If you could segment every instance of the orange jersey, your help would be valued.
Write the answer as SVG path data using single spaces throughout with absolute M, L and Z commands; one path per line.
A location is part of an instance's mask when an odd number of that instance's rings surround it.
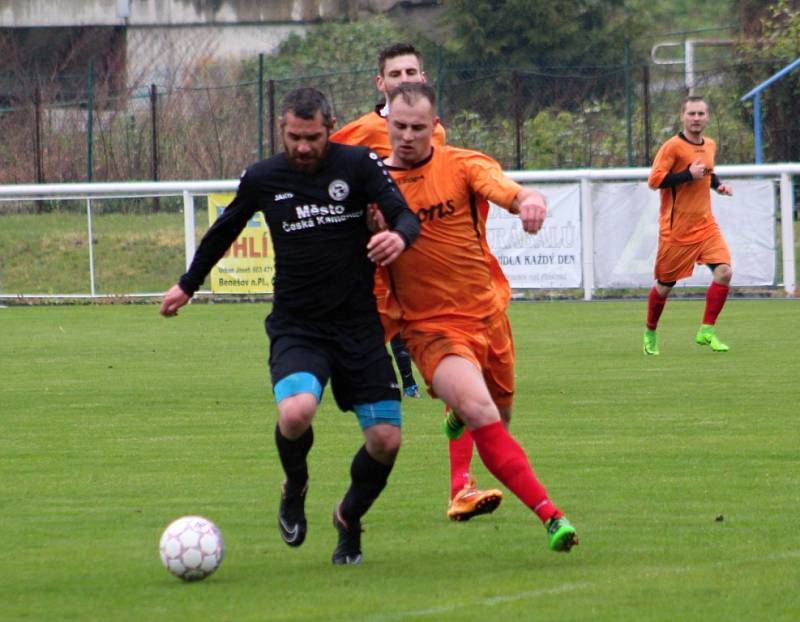
M 479 195 L 508 209 L 522 188 L 504 175 L 499 164 L 488 156 L 475 151 L 444 146 L 435 148 L 429 158 L 409 170 L 389 169 L 412 211 L 416 213 L 421 223 L 421 236 L 390 267 L 392 296 L 399 305 L 403 321 L 415 321 L 445 316 L 473 319 L 485 319 L 505 309 L 510 295 L 510 288 L 486 241 L 485 228 L 487 210 L 479 206 Z
M 700 160 L 705 163 L 706 171 L 703 177 L 665 188 L 660 189 L 660 205 L 659 234 L 660 240 L 678 245 L 696 244 L 717 233 L 719 229 L 711 209 L 710 190 L 717 146 L 713 140 L 705 137 L 702 144 L 693 144 L 680 135 L 676 135 L 663 144 L 656 155 L 648 181 L 650 188 L 657 189 L 668 174 L 686 171 L 693 162 Z
M 353 121 L 331 134 L 330 140 L 346 144 L 367 146 L 384 158 L 388 156 L 392 150 L 388 134 L 386 119 L 381 113 L 383 107 L 379 106 L 374 110 Z M 434 146 L 442 146 L 446 144 L 446 133 L 440 122 L 434 130 L 432 141 Z

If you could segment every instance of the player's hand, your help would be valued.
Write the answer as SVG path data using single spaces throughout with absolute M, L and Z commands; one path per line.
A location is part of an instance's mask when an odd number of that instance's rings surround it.
M 706 171 L 706 165 L 702 160 L 698 159 L 689 166 L 689 170 L 691 175 L 693 179 L 700 179 L 705 175 Z
M 176 284 L 166 292 L 161 304 L 160 311 L 161 315 L 168 317 L 176 316 L 179 309 L 188 303 L 191 297 L 192 296 L 187 295 L 180 286 Z
M 733 196 L 733 190 L 731 185 L 726 183 L 722 183 L 716 188 L 716 192 L 721 195 L 729 196 Z
M 512 212 L 518 213 L 522 224 L 523 230 L 530 234 L 536 234 L 542 227 L 547 214 L 547 205 L 545 197 L 540 192 L 527 188 L 519 193 L 512 206 Z
M 382 231 L 373 235 L 370 239 L 367 245 L 368 256 L 371 261 L 380 266 L 385 266 L 391 264 L 405 250 L 406 244 L 404 238 L 398 233 L 391 231 Z

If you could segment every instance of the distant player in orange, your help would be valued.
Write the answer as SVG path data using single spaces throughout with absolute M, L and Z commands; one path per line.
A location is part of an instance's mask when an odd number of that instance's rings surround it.
M 379 73 L 375 78 L 376 89 L 382 94 L 382 101 L 373 110 L 333 133 L 330 140 L 350 144 L 368 146 L 382 157 L 388 157 L 391 151 L 386 119 L 389 112 L 386 94 L 402 83 L 423 83 L 427 81 L 420 52 L 413 45 L 406 43 L 394 43 L 381 50 L 378 60 Z M 450 502 L 446 513 L 451 520 L 465 521 L 477 515 L 493 512 L 502 501 L 502 492 L 496 489 L 480 490 L 470 472 L 473 453 L 473 441 L 470 431 L 465 431 L 462 435 L 449 441 L 450 471 Z M 391 340 L 392 349 L 403 382 L 404 394 L 408 396 L 418 396 L 419 392 L 412 370 L 410 357 L 401 336 L 397 334 Z M 375 291 L 379 307 L 390 334 L 392 332 L 385 305 L 387 290 L 384 280 L 386 271 L 378 269 L 375 276 Z M 431 140 L 434 146 L 443 146 L 447 143 L 443 125 L 436 123 Z M 495 262 L 493 273 L 499 287 L 503 288 L 510 299 L 510 288 L 500 266 Z M 488 213 L 488 203 L 479 196 L 476 200 L 477 208 L 484 220 Z M 456 420 L 448 413 L 446 423 L 455 424 Z
M 683 130 L 663 144 L 656 155 L 648 181 L 650 188 L 659 189 L 661 194 L 658 251 L 654 269 L 656 282 L 649 294 L 646 324 L 643 340 L 643 350 L 645 355 L 659 355 L 656 331 L 659 319 L 672 289 L 678 280 L 691 276 L 695 263 L 708 265 L 712 272 L 712 281 L 706 293 L 706 302 L 703 321 L 695 337 L 696 344 L 709 346 L 713 352 L 726 352 L 730 348 L 720 341 L 715 331 L 716 321 L 727 299 L 732 273 L 730 252 L 711 210 L 710 190 L 714 189 L 718 194 L 732 196 L 731 186 L 721 182 L 714 172 L 716 143 L 703 135 L 708 119 L 708 106 L 702 97 L 690 96 L 684 100 L 681 109 Z
M 577 542 L 576 530 L 552 501 L 536 477 L 526 455 L 503 423 L 510 420 L 514 391 L 514 344 L 506 311 L 508 300 L 505 290 L 496 286 L 490 249 L 485 241 L 485 221 L 475 208 L 475 197 L 479 194 L 520 217 L 523 230 L 531 235 L 540 231 L 546 215 L 545 197 L 533 189 L 522 187 L 504 175 L 498 163 L 481 152 L 431 144 L 436 123 L 434 90 L 424 83 L 402 84 L 389 93 L 388 129 L 393 152 L 385 162 L 413 212 L 417 214 L 422 228 L 417 242 L 390 267 L 390 304 L 400 319 L 401 333 L 433 396 L 441 398 L 471 432 L 480 457 L 488 469 L 540 518 L 546 529 L 551 550 L 568 552 Z

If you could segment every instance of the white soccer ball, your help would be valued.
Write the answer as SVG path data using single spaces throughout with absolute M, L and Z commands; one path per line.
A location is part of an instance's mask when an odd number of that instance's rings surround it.
M 185 581 L 201 580 L 212 574 L 219 567 L 224 555 L 224 544 L 221 532 L 213 522 L 201 516 L 184 516 L 173 521 L 164 531 L 159 544 L 161 561 L 169 572 Z

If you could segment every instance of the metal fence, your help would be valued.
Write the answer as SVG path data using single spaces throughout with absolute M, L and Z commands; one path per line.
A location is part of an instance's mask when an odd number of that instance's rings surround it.
M 168 84 L 130 84 L 124 89 L 95 78 L 91 69 L 71 82 L 85 84 L 84 94 L 67 93 L 56 84 L 37 78 L 6 87 L 0 114 L 0 180 L 1 184 L 131 180 L 191 180 L 235 177 L 248 164 L 281 148 L 276 126 L 277 107 L 284 93 L 299 85 L 315 85 L 331 97 L 340 125 L 367 111 L 376 100 L 372 69 L 353 68 L 334 73 L 271 77 L 269 59 L 262 56 L 215 71 L 194 69 Z M 555 68 L 537 72 L 503 67 L 465 67 L 440 63 L 427 71 L 439 95 L 440 113 L 452 144 L 479 149 L 495 157 L 509 170 L 649 165 L 659 144 L 678 129 L 678 106 L 686 92 L 683 66 L 652 64 L 605 67 Z M 708 96 L 713 111 L 708 133 L 719 143 L 719 161 L 727 164 L 753 162 L 752 118 L 739 98 L 772 69 L 764 65 L 728 58 L 724 61 L 710 60 L 693 68 L 694 90 Z M 798 125 L 789 114 L 782 126 L 779 111 L 766 107 L 765 114 L 777 118 L 766 138 L 766 161 L 783 161 L 800 140 Z M 777 94 L 793 85 L 774 84 Z
M 167 289 L 184 270 L 194 254 L 197 236 L 207 228 L 209 216 L 201 203 L 210 192 L 232 192 L 238 184 L 235 180 L 211 181 L 96 183 L 0 186 L 0 209 L 9 202 L 45 200 L 61 204 L 70 202 L 84 213 L 71 213 L 67 210 L 42 215 L 20 214 L 6 217 L 6 227 L 0 233 L 0 265 L 0 300 L 24 301 L 60 298 L 102 298 L 152 296 Z M 609 287 L 596 282 L 597 265 L 612 252 L 610 243 L 596 244 L 596 219 L 592 186 L 614 181 L 646 179 L 649 169 L 648 168 L 580 169 L 549 171 L 518 171 L 509 174 L 520 183 L 546 184 L 580 182 L 579 212 L 573 225 L 579 228 L 580 280 L 573 288 L 582 288 L 584 300 L 593 299 L 597 287 Z M 776 233 L 775 259 L 780 268 L 776 282 L 760 289 L 765 293 L 775 294 L 780 286 L 786 296 L 793 296 L 796 288 L 796 266 L 792 179 L 800 176 L 800 163 L 786 164 L 720 166 L 717 172 L 726 178 L 772 180 L 780 202 L 775 218 Z M 119 213 L 102 207 L 110 201 L 150 200 L 154 196 L 173 199 L 180 208 L 162 215 Z M 746 229 L 750 220 L 742 213 L 739 226 Z M 639 286 L 650 283 L 650 271 Z M 632 213 L 624 218 L 630 221 L 640 216 Z M 552 208 L 554 213 L 565 206 L 560 204 Z M 655 216 L 651 228 L 658 229 Z M 46 255 L 58 259 L 42 261 Z M 616 297 L 612 291 L 605 296 Z

